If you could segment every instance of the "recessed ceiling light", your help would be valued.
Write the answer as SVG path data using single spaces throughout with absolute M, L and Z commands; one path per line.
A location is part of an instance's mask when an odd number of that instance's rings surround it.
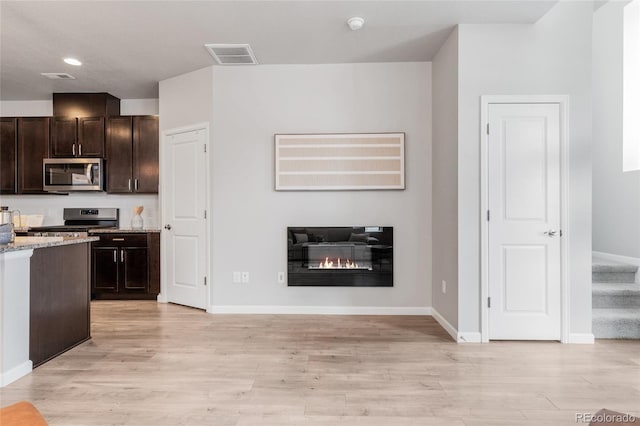
M 77 59 L 68 57 L 70 58 L 64 58 L 64 62 L 70 65 L 77 66 L 81 66 L 82 64 L 82 62 Z
M 364 19 L 360 17 L 353 17 L 349 19 L 348 18 L 347 23 L 350 29 L 354 31 L 360 30 L 364 25 Z

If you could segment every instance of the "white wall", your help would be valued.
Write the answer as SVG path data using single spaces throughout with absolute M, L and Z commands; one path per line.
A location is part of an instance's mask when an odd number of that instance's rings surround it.
M 212 118 L 212 67 L 208 67 L 159 82 L 159 110 L 160 114 L 159 125 L 161 134 L 166 130 L 198 123 L 211 122 Z
M 159 115 L 159 99 L 121 99 L 121 115 Z
M 570 229 L 566 237 L 570 245 L 570 332 L 575 333 L 591 333 L 591 47 L 593 6 L 591 2 L 560 2 L 534 25 L 460 25 L 459 32 L 459 91 L 459 161 L 458 165 L 459 213 L 459 331 L 464 332 L 478 332 L 480 328 L 480 257 L 479 246 L 480 228 L 479 169 L 480 95 L 530 94 L 568 94 L 570 98 L 570 198 L 569 211 Z
M 626 2 L 608 2 L 595 12 L 593 18 L 593 203 L 593 250 L 607 253 L 640 258 L 640 172 L 623 172 L 623 131 L 622 127 L 623 101 L 623 13 Z
M 21 101 L 0 101 L 0 116 L 5 117 L 36 116 L 53 116 L 53 104 L 51 99 L 49 100 Z M 158 99 L 121 99 L 121 115 L 157 115 L 159 111 L 158 104 Z
M 212 301 L 218 307 L 242 305 L 423 308 L 431 305 L 431 67 L 428 63 L 387 63 L 382 64 L 296 65 L 241 67 L 213 67 L 213 139 L 212 164 L 213 186 L 213 276 Z M 274 133 L 406 132 L 406 175 L 407 189 L 403 191 L 274 192 Z M 394 226 L 395 252 L 394 266 L 395 284 L 394 288 L 308 287 L 290 287 L 277 283 L 277 271 L 286 271 L 286 226 L 307 225 L 312 226 L 367 225 Z M 232 271 L 250 271 L 250 284 L 232 284 Z M 161 123 L 164 102 L 161 89 Z
M 637 118 L 640 114 L 640 82 L 638 78 L 640 74 L 640 0 L 635 0 L 624 6 L 623 33 L 623 151 L 624 155 L 623 166 L 624 171 L 640 171 L 640 122 Z
M 90 192 L 92 193 L 73 193 L 67 196 L 59 195 L 0 195 L 0 205 L 7 205 L 12 209 L 18 209 L 25 214 L 45 214 L 45 225 L 58 225 L 63 223 L 63 207 L 112 207 L 120 209 L 120 227 L 130 227 L 134 206 L 143 205 L 145 208 L 142 215 L 146 227 L 156 227 L 160 225 L 159 214 L 158 196 L 137 194 L 123 195 L 118 195 Z M 43 100 L 41 101 L 0 101 L 0 116 L 52 116 L 52 100 Z M 121 101 L 121 114 L 126 115 L 154 115 L 158 113 L 157 99 L 133 99 Z
M 52 100 L 37 100 L 33 101 L 0 101 L 0 117 L 20 117 L 31 116 L 35 117 L 46 116 L 53 116 L 53 109 Z
M 434 309 L 456 329 L 458 325 L 458 202 L 457 196 L 458 177 L 458 28 L 456 27 L 435 56 L 433 62 L 433 105 L 438 106 L 433 109 L 433 225 L 433 271 L 432 275 L 433 287 L 432 297 Z M 446 280 L 446 293 L 442 293 L 442 280 Z

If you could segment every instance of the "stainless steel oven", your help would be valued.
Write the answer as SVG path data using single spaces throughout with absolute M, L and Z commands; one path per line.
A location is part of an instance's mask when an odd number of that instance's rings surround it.
M 103 178 L 104 172 L 102 159 L 88 158 L 71 158 L 67 159 L 43 159 L 43 189 L 46 191 L 103 191 Z

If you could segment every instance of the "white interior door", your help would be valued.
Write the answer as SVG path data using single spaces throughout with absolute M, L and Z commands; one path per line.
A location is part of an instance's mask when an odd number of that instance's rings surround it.
M 205 128 L 197 130 L 167 134 L 163 151 L 162 188 L 163 220 L 165 224 L 165 245 L 163 266 L 165 269 L 167 301 L 197 308 L 205 309 L 207 304 L 206 277 L 208 266 L 208 240 L 206 220 L 207 194 L 207 177 L 206 145 L 208 136 Z
M 489 131 L 488 140 L 488 199 L 489 203 L 488 266 L 490 306 L 489 311 L 489 338 L 516 340 L 561 340 L 561 289 L 562 275 L 561 238 L 561 184 L 560 105 L 551 104 L 490 104 L 488 108 Z

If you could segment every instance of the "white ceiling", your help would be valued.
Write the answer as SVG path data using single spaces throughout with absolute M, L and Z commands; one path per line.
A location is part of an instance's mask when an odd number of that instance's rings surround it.
M 545 14 L 557 1 L 550 1 L 480 1 L 237 1 L 61 1 L 41 2 L 21 1 L 0 3 L 0 100 L 50 99 L 52 92 L 106 91 L 120 98 L 152 98 L 158 95 L 158 81 L 216 63 L 202 45 L 206 43 L 250 43 L 260 64 L 287 64 L 422 61 L 431 60 L 456 23 L 533 23 Z M 78 79 L 68 81 L 52 81 L 40 76 L 40 72 L 68 72 Z M 347 29 L 346 20 L 354 15 L 366 18 L 365 28 L 355 33 Z M 79 68 L 62 63 L 62 57 L 74 56 L 85 63 Z

